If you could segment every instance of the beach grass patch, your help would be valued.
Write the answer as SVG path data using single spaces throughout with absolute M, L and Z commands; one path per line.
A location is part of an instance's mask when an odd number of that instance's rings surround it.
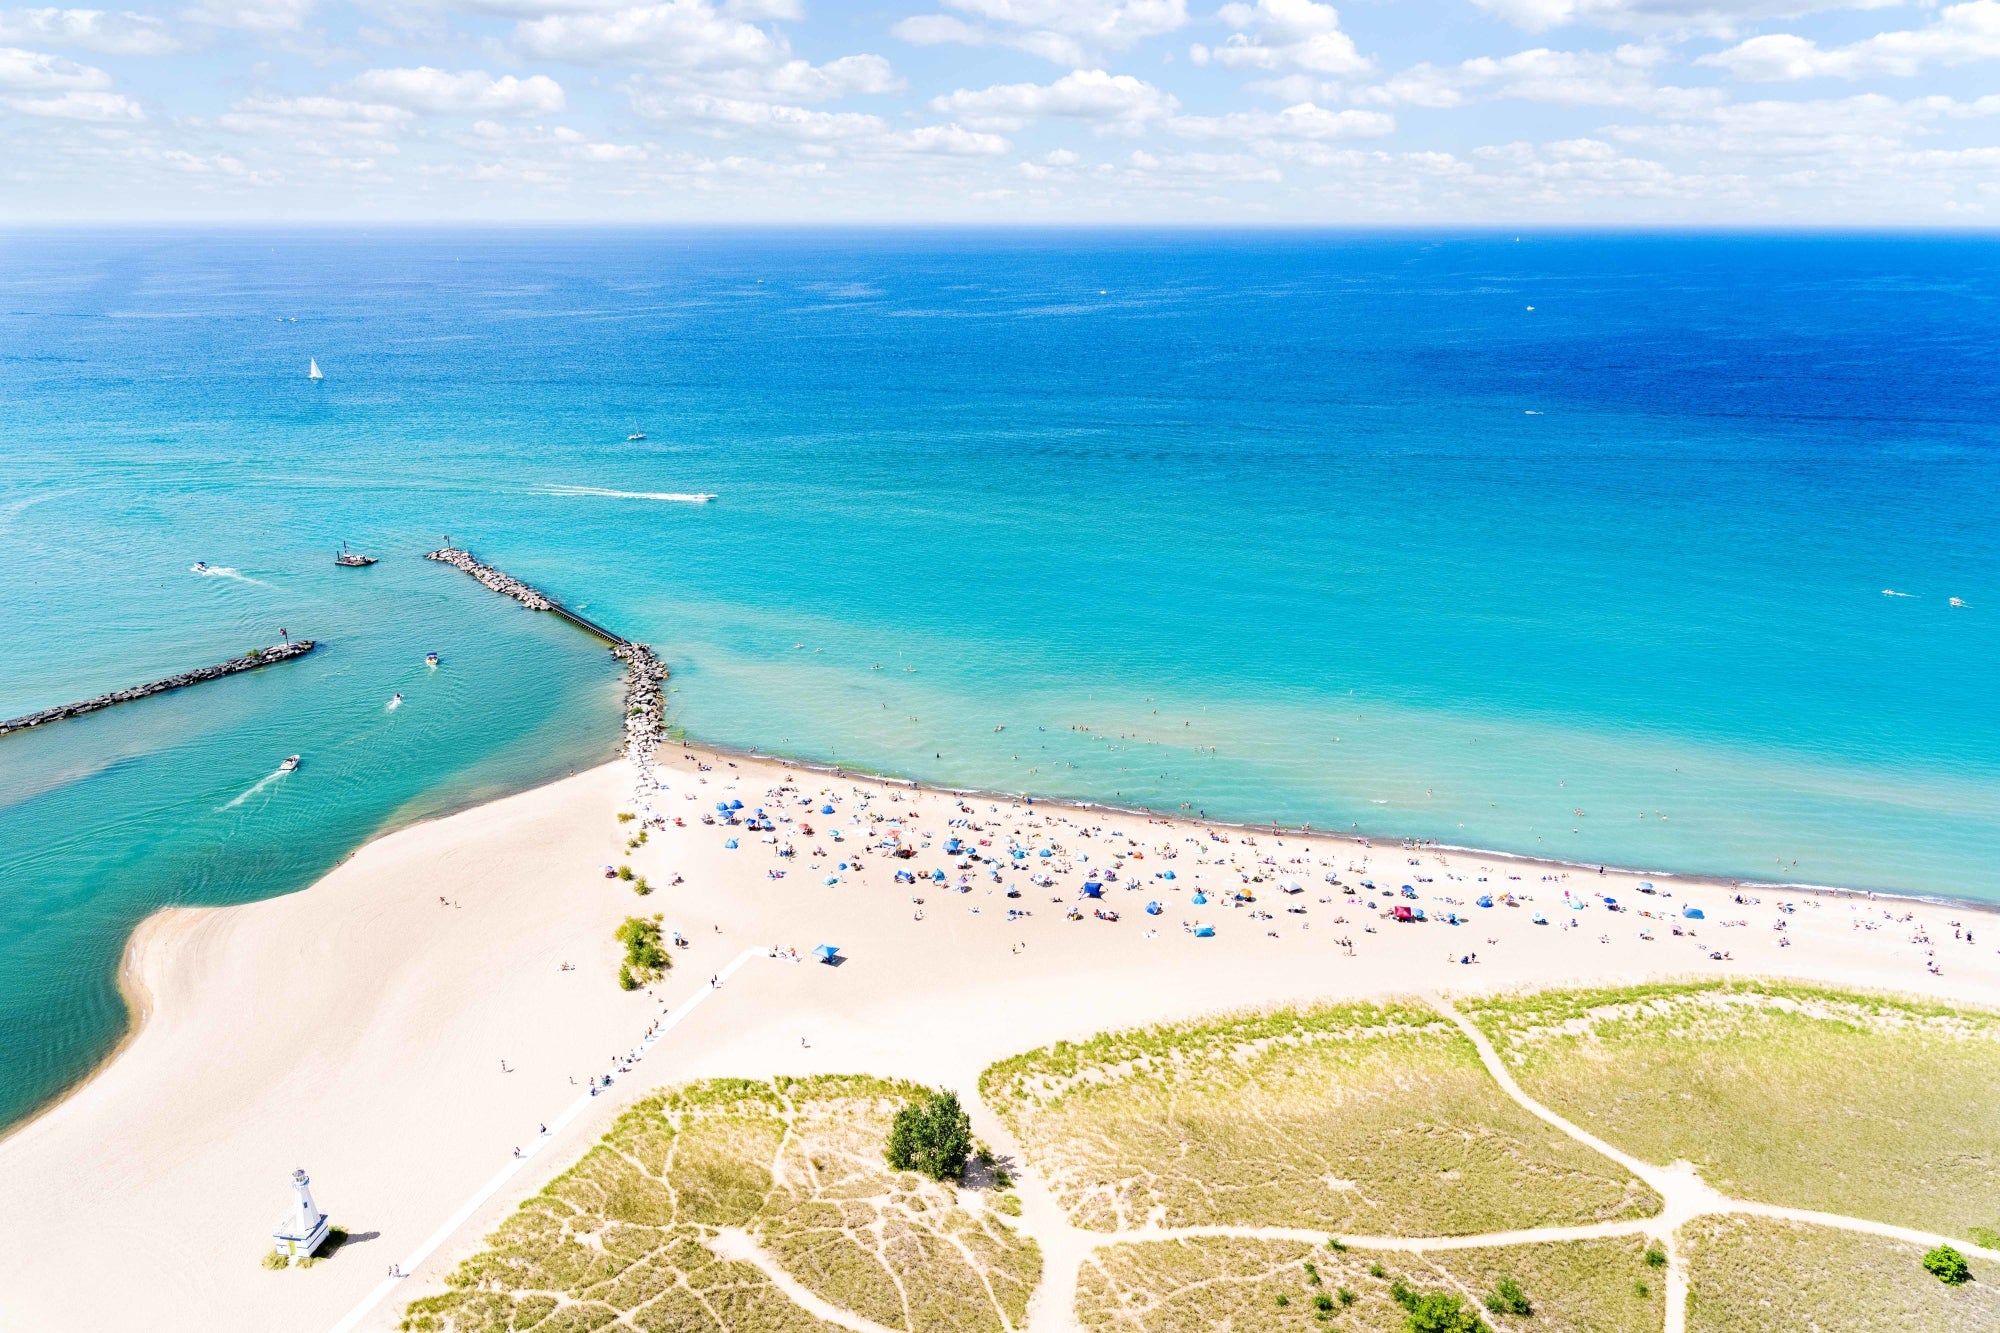
M 1091 1333 L 1296 1333 L 1319 1324 L 1360 1333 L 1487 1329 L 1518 1333 L 1657 1333 L 1665 1317 L 1662 1298 L 1634 1299 L 1629 1285 L 1644 1269 L 1642 1241 L 1636 1237 L 1413 1254 L 1391 1253 L 1366 1262 L 1349 1254 L 1336 1257 L 1301 1243 L 1209 1238 L 1106 1246 L 1087 1260 L 1079 1274 L 1077 1321 Z M 1490 1324 L 1481 1313 L 1479 1292 L 1496 1293 L 1506 1281 L 1532 1300 L 1532 1315 L 1495 1311 Z M 1304 1280 L 1308 1260 L 1320 1268 L 1324 1285 L 1316 1288 Z
M 2000 1014 L 1784 983 L 1734 982 L 1533 994 L 1464 1004 L 1528 1093 L 1620 1148 L 1657 1164 L 1691 1161 L 1711 1186 L 1738 1197 L 1885 1221 L 1950 1235 L 1991 1220 L 1992 1200 L 2000 1195 L 2000 1097 Z
M 401 1327 L 414 1333 L 464 1333 L 616 1327 L 723 1333 L 830 1333 L 833 1328 L 785 1296 L 760 1261 L 837 1307 L 907 1333 L 1002 1333 L 1019 1326 L 1040 1273 L 1040 1253 L 990 1209 L 975 1215 L 959 1205 L 955 1190 L 886 1164 L 885 1145 L 896 1109 L 926 1093 L 913 1085 L 866 1078 L 822 1077 L 771 1081 L 717 1080 L 660 1093 L 632 1107 L 579 1163 L 526 1203 L 448 1278 L 448 1291 L 409 1303 Z
M 1312 1228 L 1356 1234 L 1434 1235 L 1593 1222 L 1649 1215 L 1660 1206 L 1656 1195 L 1614 1163 L 1541 1122 L 1513 1102 L 1487 1075 L 1470 1040 L 1429 1006 L 1388 1003 L 1289 1009 L 1111 1034 L 1016 1056 L 987 1068 L 980 1082 L 985 1101 L 1008 1123 L 1078 1226 L 1106 1231 L 1138 1227 L 1237 1224 Z
M 1975 1281 L 1949 1286 L 1925 1270 L 1923 1247 L 1901 1241 L 1781 1220 L 1732 1215 L 1698 1218 L 1681 1230 L 1690 1276 L 1689 1333 L 1793 1333 L 1814 1328 L 1829 1333 L 1986 1333 L 2000 1327 L 2000 1291 Z

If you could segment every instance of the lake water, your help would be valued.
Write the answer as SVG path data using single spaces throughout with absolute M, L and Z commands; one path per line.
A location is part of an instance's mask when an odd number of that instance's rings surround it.
M 376 831 L 561 775 L 615 751 L 620 674 L 600 644 L 419 557 L 445 536 L 663 654 L 674 724 L 695 737 L 937 781 L 1687 871 L 2000 900 L 2000 242 L 1965 237 L 872 232 L 241 232 L 0 235 L 0 717 L 214 662 L 290 633 L 323 641 L 308 659 L 0 740 L 0 1125 L 86 1073 L 124 1029 L 114 970 L 131 926 L 162 904 L 238 902 L 302 888 Z M 331 566 L 342 539 L 382 558 L 365 571 Z

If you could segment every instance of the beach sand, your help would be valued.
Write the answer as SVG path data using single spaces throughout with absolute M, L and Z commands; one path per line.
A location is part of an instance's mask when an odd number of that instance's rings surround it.
M 974 1091 L 978 1070 L 996 1058 L 1061 1038 L 1229 1008 L 1318 999 L 1702 976 L 1782 976 L 2000 1006 L 2000 917 L 1966 907 L 1758 890 L 1756 906 L 1733 903 L 1729 886 L 1648 876 L 1670 899 L 1636 893 L 1637 879 L 1494 856 L 1357 843 L 929 791 L 709 752 L 662 750 L 650 842 L 628 854 L 634 770 L 622 762 L 374 841 L 306 892 L 242 907 L 161 912 L 137 931 L 126 960 L 128 988 L 147 997 L 141 1029 L 96 1077 L 0 1143 L 0 1327 L 18 1332 L 136 1326 L 164 1332 L 331 1328 L 523 1149 L 669 1007 L 686 1001 L 747 947 L 840 945 L 840 967 L 754 958 L 546 1145 L 358 1326 L 388 1329 L 518 1203 L 582 1154 L 622 1106 L 658 1085 L 704 1076 L 869 1071 Z M 350 1243 L 309 1270 L 260 1267 L 298 1166 Z M 647 991 L 620 992 L 613 930 L 627 915 L 659 913 L 688 939 L 667 979 Z M 1327 873 L 1349 885 L 1416 886 L 1431 917 L 1456 910 L 1469 924 L 1395 924 L 1341 893 Z M 1085 880 L 1111 867 L 1113 845 L 1130 853 L 1105 899 L 1122 920 L 1065 919 Z M 699 822 L 729 798 L 793 818 L 772 834 Z M 864 798 L 922 848 L 907 862 L 873 848 L 889 824 L 851 824 Z M 942 848 L 953 835 L 998 858 L 1019 899 Z M 1190 905 L 1195 885 L 1256 892 L 1252 906 Z M 936 868 L 972 891 L 893 883 L 894 871 Z M 601 868 L 627 861 L 656 888 L 643 899 Z M 1031 838 L 1063 853 L 1008 862 L 1009 842 Z M 1474 898 L 1511 892 L 1532 902 L 1481 909 Z M 1604 892 L 1662 919 L 1603 909 Z M 1978 944 L 1954 939 L 1953 920 L 1972 924 Z M 1182 928 L 1198 918 L 1217 932 L 1199 940 Z M 1581 913 L 1565 907 L 1564 890 L 1591 899 Z M 1700 906 L 1706 921 L 1678 920 L 1681 904 Z M 1027 875 L 1066 865 L 1047 888 Z

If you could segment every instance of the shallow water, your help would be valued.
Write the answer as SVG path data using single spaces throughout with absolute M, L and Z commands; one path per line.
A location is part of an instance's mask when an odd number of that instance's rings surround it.
M 325 642 L 309 659 L 0 741 L 0 1124 L 87 1070 L 122 1026 L 112 971 L 129 927 L 160 903 L 242 901 L 302 887 L 375 830 L 557 775 L 612 752 L 618 675 L 600 645 L 418 557 L 445 537 L 658 649 L 674 668 L 673 720 L 695 736 L 954 783 L 1422 837 L 1592 861 L 2000 899 L 2000 709 L 1991 686 L 1996 647 L 2000 244 L 1966 238 L 655 233 L 8 234 L 0 244 L 0 574 L 0 716 L 228 658 L 287 629 Z M 366 571 L 330 565 L 341 539 L 383 558 Z

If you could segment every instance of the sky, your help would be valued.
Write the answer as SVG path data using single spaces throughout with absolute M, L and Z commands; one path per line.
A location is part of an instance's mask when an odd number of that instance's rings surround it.
M 12 222 L 662 222 L 1087 224 L 1991 226 L 2000 221 L 2000 0 L 1937 4 L 1866 0 L 1233 0 L 329 0 L 195 0 L 124 10 L 0 7 L 0 220 Z

